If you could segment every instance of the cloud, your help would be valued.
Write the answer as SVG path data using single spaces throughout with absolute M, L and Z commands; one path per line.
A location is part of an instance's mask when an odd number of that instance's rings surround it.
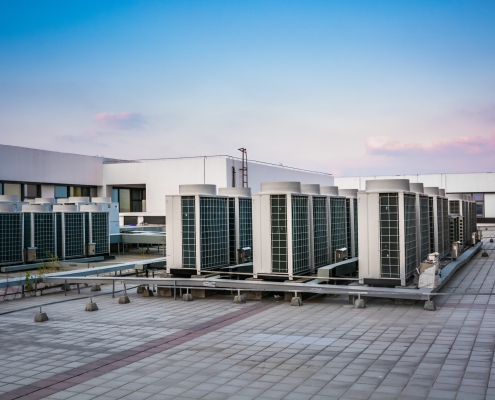
M 477 155 L 481 156 L 493 154 L 495 147 L 495 132 L 489 137 L 478 136 L 461 136 L 448 141 L 434 141 L 430 143 L 404 143 L 387 136 L 376 136 L 367 138 L 365 144 L 367 153 L 373 155 L 398 156 L 407 156 L 426 155 L 431 156 L 435 155 L 440 156 L 458 156 Z
M 100 125 L 106 128 L 114 129 L 119 130 L 125 130 L 138 129 L 142 128 L 146 125 L 146 121 L 142 115 L 138 113 L 127 112 L 123 112 L 116 114 L 109 113 L 103 112 L 95 115 L 95 118 Z

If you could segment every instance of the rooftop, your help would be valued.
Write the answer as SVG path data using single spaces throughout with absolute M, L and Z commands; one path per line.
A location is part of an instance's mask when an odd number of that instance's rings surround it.
M 305 301 L 303 307 L 291 307 L 289 303 L 272 298 L 262 301 L 251 301 L 243 305 L 231 303 L 233 296 L 218 296 L 187 302 L 164 298 L 145 298 L 129 289 L 130 304 L 120 304 L 110 295 L 111 287 L 103 286 L 101 294 L 93 298 L 99 309 L 96 313 L 83 311 L 91 293 L 88 288 L 70 291 L 66 298 L 61 292 L 39 297 L 28 297 L 0 303 L 0 355 L 0 398 L 99 399 L 308 399 L 473 399 L 495 397 L 495 381 L 491 376 L 495 346 L 495 298 L 477 293 L 492 293 L 495 282 L 494 255 L 495 245 L 488 242 L 488 237 L 495 237 L 495 230 L 483 231 L 484 245 L 490 256 L 482 259 L 480 252 L 451 279 L 443 291 L 452 295 L 438 297 L 436 312 L 424 311 L 421 303 L 394 302 L 383 299 L 370 301 L 365 309 L 354 309 L 345 297 L 316 296 Z M 34 323 L 33 318 L 40 304 L 51 320 L 44 323 Z

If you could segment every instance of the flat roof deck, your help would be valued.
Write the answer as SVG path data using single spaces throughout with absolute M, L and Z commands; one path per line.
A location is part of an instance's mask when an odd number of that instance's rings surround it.
M 83 288 L 80 295 L 74 289 L 64 298 L 64 293 L 0 302 L 0 398 L 99 399 L 127 398 L 132 399 L 338 399 L 481 399 L 495 397 L 495 379 L 492 374 L 495 345 L 495 298 L 472 294 L 492 292 L 495 284 L 495 244 L 488 243 L 488 237 L 495 237 L 495 229 L 484 231 L 483 245 L 490 257 L 482 259 L 480 251 L 440 290 L 451 295 L 436 297 L 437 312 L 424 311 L 422 303 L 403 300 L 370 299 L 366 309 L 355 309 L 349 304 L 346 296 L 330 297 L 319 295 L 305 301 L 303 307 L 291 307 L 289 303 L 273 298 L 241 304 L 232 304 L 233 294 L 186 302 L 165 298 L 144 298 L 133 289 L 128 291 L 131 304 L 120 304 L 110 295 L 111 285 L 102 286 L 101 296 L 92 297 L 100 309 L 96 312 L 84 312 L 89 296 L 96 293 Z M 33 318 L 40 303 L 50 319 L 44 323 L 34 323 Z

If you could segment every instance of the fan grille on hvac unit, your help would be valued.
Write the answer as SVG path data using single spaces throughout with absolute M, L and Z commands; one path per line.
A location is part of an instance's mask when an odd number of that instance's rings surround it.
M 196 245 L 195 222 L 195 197 L 191 196 L 185 196 L 181 198 L 182 214 L 182 263 L 184 268 L 196 268 Z
M 200 200 L 201 255 L 201 269 L 209 269 L 228 265 L 229 261 L 228 254 L 228 239 L 227 206 L 227 199 L 223 198 L 203 197 Z
M 330 198 L 331 220 L 331 236 L 332 248 L 331 257 L 332 263 L 335 263 L 335 249 L 345 248 L 347 240 L 346 233 L 346 219 L 345 198 Z
M 271 207 L 271 239 L 272 261 L 272 271 L 276 273 L 288 273 L 288 259 L 287 226 L 287 199 L 285 195 L 270 195 Z
M 326 197 L 313 197 L 313 211 L 314 233 L 314 262 L 316 268 L 327 265 L 329 264 L 328 259 L 328 220 L 326 202 Z
M 24 216 L 20 213 L 5 213 L 0 215 L 0 264 L 21 263 L 23 262 L 23 248 L 22 225 L 22 218 Z
M 296 274 L 309 270 L 309 226 L 308 203 L 308 198 L 304 196 L 292 196 L 292 230 L 293 234 L 292 238 L 293 246 L 293 273 Z
M 252 199 L 245 199 L 239 198 L 239 229 L 240 243 L 240 247 L 249 247 L 252 249 L 253 242 L 252 241 Z

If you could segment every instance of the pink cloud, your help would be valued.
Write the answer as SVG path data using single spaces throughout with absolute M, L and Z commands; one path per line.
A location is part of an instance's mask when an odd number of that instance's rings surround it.
M 109 113 L 103 112 L 95 115 L 95 118 L 99 124 L 107 128 L 115 129 L 120 130 L 125 130 L 138 129 L 143 127 L 147 123 L 142 115 L 138 113 L 128 112 L 123 112 L 116 114 Z
M 366 149 L 369 154 L 375 155 L 398 156 L 427 155 L 440 155 L 444 156 L 449 155 L 455 156 L 470 155 L 484 155 L 493 154 L 495 147 L 495 133 L 488 137 L 478 136 L 461 136 L 448 141 L 434 141 L 430 143 L 404 143 L 387 136 L 382 136 L 368 137 L 365 143 Z

